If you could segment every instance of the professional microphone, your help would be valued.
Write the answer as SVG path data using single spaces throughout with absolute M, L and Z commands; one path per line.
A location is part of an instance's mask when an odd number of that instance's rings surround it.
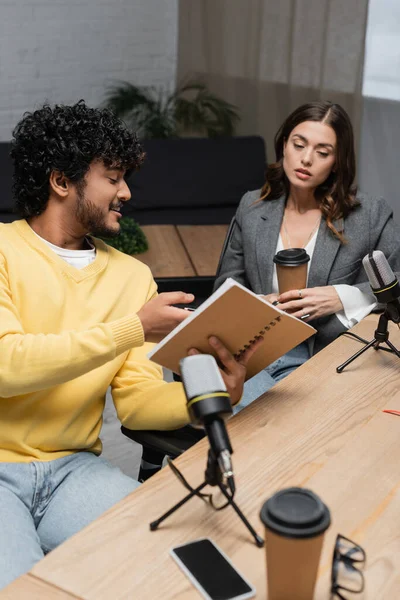
M 370 342 L 366 342 L 361 337 L 360 340 L 365 342 L 364 347 L 336 368 L 336 372 L 340 373 L 351 363 L 362 354 L 371 347 L 377 349 L 387 350 L 387 348 L 382 348 L 380 344 L 385 344 L 391 352 L 400 358 L 400 351 L 393 345 L 389 339 L 389 335 L 388 324 L 389 320 L 395 323 L 400 327 L 400 287 L 399 282 L 382 251 L 377 250 L 371 252 L 363 258 L 362 262 L 372 290 L 376 297 L 379 303 L 385 305 L 384 311 L 380 316 L 377 328 L 374 333 L 374 337 Z
M 379 250 L 375 250 L 364 257 L 362 262 L 371 287 L 379 303 L 386 304 L 387 317 L 395 323 L 400 323 L 400 285 L 398 280 L 391 268 L 383 252 Z
M 201 354 L 186 357 L 180 361 L 180 371 L 185 393 L 187 398 L 187 406 L 191 421 L 195 425 L 203 425 L 208 437 L 210 445 L 204 481 L 194 489 L 182 477 L 185 487 L 191 491 L 186 497 L 150 524 L 150 529 L 155 531 L 161 523 L 195 495 L 203 498 L 208 497 L 211 505 L 217 510 L 231 506 L 252 535 L 258 547 L 262 547 L 264 542 L 251 525 L 234 500 L 235 486 L 231 459 L 232 449 L 224 420 L 232 413 L 230 397 L 215 359 L 210 355 Z M 201 490 L 208 485 L 218 487 L 228 502 L 222 506 L 214 507 L 211 494 L 200 494 Z M 173 471 L 177 472 L 176 466 Z
M 196 425 L 203 425 L 207 434 L 213 454 L 216 459 L 221 472 L 233 495 L 235 490 L 231 457 L 232 449 L 224 420 L 232 413 L 230 397 L 214 357 L 206 354 L 200 354 L 186 357 L 180 361 L 180 372 L 187 400 L 187 406 L 191 422 Z

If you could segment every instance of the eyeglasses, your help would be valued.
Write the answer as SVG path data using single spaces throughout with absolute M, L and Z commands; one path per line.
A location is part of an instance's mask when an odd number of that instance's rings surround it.
M 348 600 L 347 595 L 343 595 L 342 592 L 361 593 L 364 588 L 364 575 L 362 571 L 365 565 L 366 559 L 366 554 L 363 548 L 349 539 L 339 534 L 338 533 L 336 541 L 333 555 L 331 577 L 331 593 L 335 595 L 342 600 Z

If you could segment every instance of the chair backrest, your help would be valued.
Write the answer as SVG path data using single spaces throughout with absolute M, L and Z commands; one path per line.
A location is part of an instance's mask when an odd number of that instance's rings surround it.
M 134 218 L 141 224 L 224 224 L 229 223 L 243 194 L 262 186 L 264 180 L 266 157 L 264 140 L 260 136 L 213 138 L 178 138 L 154 140 L 144 140 L 143 145 L 147 155 L 143 166 L 139 172 L 133 174 L 128 181 L 132 194 L 132 200 L 126 205 L 126 213 Z
M 215 280 L 218 278 L 222 264 L 223 259 L 228 246 L 232 235 L 236 225 L 236 216 L 234 216 L 231 221 L 227 232 L 221 252 L 215 276 Z

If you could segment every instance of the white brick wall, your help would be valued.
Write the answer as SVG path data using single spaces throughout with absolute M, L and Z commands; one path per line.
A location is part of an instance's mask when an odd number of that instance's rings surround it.
M 103 101 L 107 85 L 116 81 L 126 80 L 143 85 L 161 85 L 171 87 L 175 84 L 178 7 L 178 0 L 0 0 L 0 141 L 9 140 L 13 128 L 26 110 L 37 108 L 46 100 L 52 103 L 72 103 L 82 98 L 90 105 L 97 106 Z

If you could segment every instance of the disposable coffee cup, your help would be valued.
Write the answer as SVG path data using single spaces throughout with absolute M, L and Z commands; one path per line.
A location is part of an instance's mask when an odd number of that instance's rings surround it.
M 281 250 L 274 256 L 273 261 L 276 265 L 279 291 L 280 294 L 290 290 L 300 290 L 306 287 L 307 279 L 307 264 L 310 260 L 310 257 L 304 248 L 290 248 L 292 249 Z
M 265 502 L 261 510 L 260 517 L 265 527 L 265 536 L 267 571 L 268 600 L 312 600 L 317 576 L 324 535 L 330 524 L 330 513 L 327 507 L 316 494 L 307 489 L 293 487 L 278 492 Z

